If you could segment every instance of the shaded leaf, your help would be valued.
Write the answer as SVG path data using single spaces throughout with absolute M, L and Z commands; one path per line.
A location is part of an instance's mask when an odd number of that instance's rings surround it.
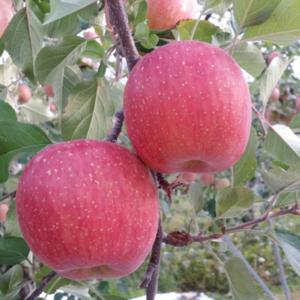
M 0 101 L 3 100 L 3 102 L 6 98 L 7 96 L 7 89 L 5 85 L 0 84 Z M 0 109 L 1 111 L 1 107 Z
M 116 110 L 120 110 L 123 106 L 123 104 L 124 90 L 122 90 L 114 86 L 111 89 L 111 97 Z
M 17 189 L 18 184 L 19 182 L 19 178 L 16 178 L 13 177 L 9 178 L 4 184 L 3 182 L 3 186 L 6 192 L 9 193 L 10 193 Z
M 100 61 L 103 56 L 105 55 L 105 51 L 104 49 L 97 41 L 93 40 L 89 40 L 86 45 L 86 47 L 84 51 L 82 52 L 81 57 L 86 57 L 91 59 L 94 61 Z
M 255 158 L 256 154 L 256 150 L 258 145 L 258 140 L 256 132 L 256 131 L 252 126 L 247 146 L 243 154 L 239 160 L 233 165 L 234 185 L 235 186 L 241 186 L 246 184 L 255 174 L 257 167 L 257 162 Z
M 6 228 L 5 233 L 5 237 L 22 237 L 22 234 L 19 225 L 16 211 L 15 202 L 9 206 L 9 209 L 6 216 L 5 224 Z
M 202 210 L 204 203 L 202 188 L 201 184 L 193 182 L 190 186 L 189 189 L 189 193 L 188 191 L 189 198 L 192 204 L 196 214 L 197 214 Z
M 223 0 L 222 2 L 214 7 L 213 8 L 211 12 L 212 13 L 214 13 L 220 15 L 222 17 L 225 13 L 230 5 L 232 4 L 233 0 Z
M 288 125 L 294 132 L 300 132 L 300 116 L 298 113 L 291 121 Z
M 134 15 L 133 26 L 135 26 L 140 23 L 145 21 L 147 17 L 148 10 L 148 6 L 147 1 L 143 0 L 142 1 L 135 4 L 134 7 Z
M 122 296 L 110 295 L 102 295 L 100 296 L 104 299 L 102 300 L 128 300 L 128 298 L 120 297 Z
M 11 120 L 17 121 L 17 117 L 15 112 L 13 108 L 7 103 L 3 102 L 5 101 L 0 101 L 0 121 Z
M 300 192 L 291 192 L 289 193 L 284 193 L 279 196 L 275 204 L 272 209 L 278 208 L 294 204 L 296 203 L 296 198 L 298 203 L 299 202 L 300 196 Z
M 66 285 L 68 286 L 61 287 L 60 289 L 77 297 L 81 299 L 82 300 L 93 300 L 93 299 L 89 294 L 89 290 L 87 287 L 71 285 Z
M 142 46 L 147 49 L 154 49 L 156 45 L 157 45 L 159 41 L 159 37 L 155 34 L 151 34 L 147 40 L 145 42 L 141 43 Z

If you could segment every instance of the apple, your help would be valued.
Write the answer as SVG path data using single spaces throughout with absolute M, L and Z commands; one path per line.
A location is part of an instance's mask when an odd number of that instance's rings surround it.
M 211 173 L 220 172 L 232 166 L 243 154 L 249 138 L 251 123 L 251 100 L 247 84 L 240 68 L 232 58 L 221 49 L 207 43 L 195 41 L 180 41 L 170 43 L 157 49 L 143 57 L 136 65 L 130 74 L 125 88 L 124 99 L 124 113 L 127 132 L 137 155 L 152 169 L 158 172 L 166 174 L 178 172 Z
M 50 97 L 54 97 L 55 95 L 51 84 L 44 86 L 43 89 L 45 94 Z
M 220 179 L 215 182 L 215 186 L 218 191 L 224 189 L 226 187 L 230 186 L 230 181 L 226 178 L 222 178 Z
M 175 0 L 171 1 L 161 0 L 147 0 L 148 6 L 148 11 L 147 18 L 149 21 L 148 25 L 150 29 L 155 30 L 163 31 L 164 30 L 171 29 L 178 21 L 186 19 L 197 19 L 201 10 L 201 6 L 197 4 L 197 0 Z M 109 19 L 108 5 L 105 5 L 105 12 L 107 28 L 112 30 L 112 26 Z M 124 5 L 129 1 L 123 0 Z
M 280 114 L 280 121 L 285 124 L 289 124 L 293 118 L 296 114 L 297 112 L 293 109 L 289 107 L 287 107 L 285 108 L 289 111 L 289 115 L 288 116 L 286 115 Z
M 272 92 L 271 97 L 270 95 L 270 100 L 273 104 L 273 102 L 277 102 L 279 100 L 280 96 L 280 89 L 279 91 L 278 87 L 275 87 L 273 91 Z
M 196 173 L 191 173 L 183 172 L 179 180 L 179 182 L 184 183 L 184 184 L 189 185 L 196 179 L 197 175 Z
M 31 97 L 31 90 L 27 85 L 21 84 L 21 86 L 20 84 L 18 88 L 19 96 L 19 102 L 24 103 L 28 102 Z
M 273 52 L 271 53 L 270 53 L 267 59 L 267 65 L 270 65 L 271 61 L 276 57 L 280 56 L 280 52 Z
M 298 112 L 300 111 L 300 97 L 298 96 L 295 101 L 295 106 Z
M 6 218 L 6 214 L 9 208 L 10 207 L 6 204 L 1 204 L 0 207 L 0 222 L 4 222 Z
M 49 107 L 52 112 L 56 112 L 57 110 L 56 106 L 52 103 L 50 101 L 49 106 Z
M 208 186 L 213 184 L 214 182 L 214 174 L 208 173 L 206 174 L 201 174 L 200 178 L 200 182 L 204 185 L 207 185 Z
M 99 43 L 101 46 L 102 44 L 102 43 L 97 33 L 95 32 L 90 31 L 86 33 L 85 32 L 84 37 L 88 39 L 93 39 Z
M 279 122 L 280 120 L 280 115 L 276 108 L 274 107 L 268 107 L 266 111 L 266 115 L 265 116 L 269 123 L 272 125 L 275 123 L 273 122 Z
M 2 37 L 9 23 L 13 17 L 14 13 L 12 0 L 1 0 L 0 7 L 0 22 L 1 26 L 0 27 L 0 38 Z
M 29 247 L 38 259 L 64 277 L 76 280 L 82 280 L 100 278 L 113 278 L 125 276 L 131 273 L 140 266 L 147 256 L 152 246 L 157 233 L 159 213 L 159 204 L 158 195 L 155 183 L 149 170 L 134 153 L 122 146 L 107 142 L 95 140 L 77 140 L 49 146 L 40 152 L 29 162 L 21 176 L 16 195 L 16 207 L 18 219 L 23 236 Z

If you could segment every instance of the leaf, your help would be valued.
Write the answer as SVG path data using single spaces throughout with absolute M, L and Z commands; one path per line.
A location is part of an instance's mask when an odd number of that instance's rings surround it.
M 224 265 L 228 278 L 232 295 L 235 300 L 257 300 L 258 298 L 257 292 L 252 279 L 250 273 L 245 264 L 241 259 L 237 257 L 233 257 L 227 261 Z
M 43 43 L 43 32 L 42 25 L 38 19 L 33 12 L 29 9 L 24 8 L 15 14 L 13 18 L 6 29 L 5 34 L 5 44 L 7 52 L 9 53 L 15 65 L 21 68 L 22 72 L 28 77 L 30 81 L 35 82 L 35 70 L 34 62 L 36 58 L 38 53 L 42 47 Z
M 75 36 L 69 36 L 61 39 L 56 45 L 44 47 L 39 53 L 36 60 L 36 69 L 37 77 L 40 83 L 44 85 L 50 84 L 55 81 L 57 75 L 61 73 L 64 67 L 68 66 L 75 65 L 78 59 L 85 48 L 88 40 Z
M 191 37 L 189 33 L 184 27 L 178 26 L 177 27 L 177 28 L 179 36 L 180 41 L 189 40 L 191 40 Z
M 246 30 L 242 39 L 243 41 L 250 40 L 259 40 L 268 41 L 284 46 L 288 46 L 298 41 L 300 36 L 300 32 L 299 21 L 300 11 L 299 0 L 284 0 L 278 5 L 269 18 L 265 23 L 255 26 L 250 27 Z
M 97 41 L 93 40 L 89 40 L 87 43 L 85 50 L 82 52 L 81 57 L 86 57 L 91 59 L 94 61 L 100 61 L 103 56 L 105 55 L 105 51 L 104 49 Z
M 300 132 L 300 115 L 298 114 L 297 114 L 288 125 L 294 132 Z
M 148 24 L 147 26 L 144 22 L 140 22 L 142 23 L 137 24 L 136 29 L 134 33 L 134 36 L 140 38 L 148 38 L 149 36 L 149 29 Z
M 17 121 L 17 117 L 15 112 L 13 108 L 7 103 L 3 102 L 5 101 L 0 101 L 0 121 L 11 120 Z
M 233 166 L 234 186 L 241 186 L 246 184 L 255 174 L 257 167 L 257 162 L 255 158 L 256 154 L 256 150 L 258 146 L 258 140 L 256 132 L 256 131 L 252 126 L 247 146 L 243 154 L 239 160 Z
M 50 110 L 50 106 L 41 99 L 39 98 L 31 98 L 29 101 L 19 106 L 23 109 L 21 109 L 22 116 L 28 121 L 36 123 L 42 123 L 53 120 L 53 119 L 57 117 L 57 115 Z
M 73 65 L 75 66 L 68 66 L 62 69 L 60 73 L 58 74 L 57 75 L 53 83 L 52 82 L 52 86 L 55 96 L 54 101 L 59 111 L 59 112 L 63 113 L 68 103 L 68 97 L 70 93 L 71 90 L 78 84 L 83 81 L 83 76 L 81 71 L 78 65 Z
M 212 8 L 216 6 L 222 2 L 222 0 L 205 0 L 207 1 L 198 0 L 198 3 L 202 5 L 203 3 L 204 5 L 203 9 L 202 7 L 203 13 L 203 14 L 207 14 Z
M 300 190 L 300 162 L 299 164 L 291 166 L 288 171 L 286 171 L 279 167 L 275 167 L 273 168 L 268 172 L 264 171 L 263 169 L 261 174 L 264 181 L 267 186 L 275 193 L 280 192 L 278 191 L 289 192 Z
M 35 153 L 39 151 L 51 143 L 51 142 L 44 132 L 38 127 L 34 125 L 28 124 L 24 124 L 14 121 L 0 121 L 0 182 L 5 182 L 8 178 L 8 167 L 11 160 L 16 154 L 24 152 L 31 153 Z
M 114 106 L 110 94 L 111 92 L 109 83 L 103 78 L 98 78 L 97 80 L 91 79 L 89 81 L 78 84 L 71 92 L 69 98 L 69 102 L 66 113 L 62 119 L 62 134 L 64 141 L 69 141 L 71 140 L 88 138 L 93 139 L 102 139 L 107 136 L 109 127 L 108 126 L 108 119 L 113 116 L 114 110 Z
M 255 78 L 261 74 L 263 70 L 266 66 L 264 57 L 263 56 L 261 51 L 255 45 L 248 43 L 243 43 L 243 44 L 235 46 L 234 49 L 232 57 L 234 58 L 234 59 L 239 65 L 242 68 L 252 76 Z
M 57 281 L 59 277 L 62 277 L 60 275 L 56 274 L 46 287 L 45 286 L 44 292 L 48 294 L 53 294 L 59 289 L 64 286 L 72 284 L 76 284 L 76 282 L 70 279 L 66 278 L 62 278 L 58 281 Z M 35 278 L 36 285 L 39 286 L 42 284 L 44 277 L 45 276 L 51 273 L 53 270 L 47 266 L 43 266 L 40 270 L 39 268 L 39 272 L 36 273 Z M 52 284 L 56 283 L 55 284 L 55 285 Z
M 23 279 L 23 272 L 20 265 L 16 265 L 11 268 L 5 273 L 1 275 L 0 276 L 0 290 L 4 295 L 8 293 L 10 289 L 17 287 L 19 284 Z
M 0 102 L 2 99 L 4 102 L 7 96 L 7 90 L 8 90 L 5 85 L 0 84 Z
M 26 243 L 23 238 L 17 237 L 9 237 L 7 238 L 1 238 L 0 241 L 0 264 L 15 265 L 20 263 L 26 259 L 30 251 Z
M 273 59 L 271 63 L 262 76 L 260 86 L 260 94 L 264 105 L 265 107 L 278 81 L 281 77 L 287 67 L 291 62 L 293 58 L 285 57 L 277 57 Z
M 296 273 L 300 276 L 300 236 L 291 232 L 287 230 L 279 229 L 281 230 L 275 230 L 281 246 L 292 267 L 293 267 Z
M 221 30 L 221 29 L 213 24 L 207 21 L 200 21 L 198 25 L 194 34 L 193 40 L 203 41 L 204 42 L 211 43 L 212 41 L 212 36 L 217 33 L 222 31 Z M 186 20 L 180 21 L 178 26 L 176 27 L 178 30 L 185 29 L 185 30 L 189 35 L 191 34 L 196 21 L 197 20 Z
M 277 124 L 271 127 L 270 127 L 266 136 L 264 146 L 266 150 L 273 156 L 277 159 L 285 163 L 290 165 L 300 163 L 300 140 L 298 136 L 294 134 L 292 130 L 288 126 Z
M 16 211 L 15 202 L 9 206 L 9 209 L 6 216 L 5 224 L 6 228 L 5 233 L 5 238 L 10 237 L 21 237 L 22 239 L 22 234 L 19 225 Z
M 70 285 L 62 287 L 60 289 L 77 297 L 83 300 L 93 300 L 93 299 L 89 294 L 89 288 L 85 287 L 77 286 L 73 285 Z
M 211 13 L 214 13 L 220 15 L 222 18 L 223 16 L 227 10 L 230 5 L 232 4 L 233 0 L 223 0 L 220 4 L 217 5 L 212 9 Z
M 286 206 L 291 205 L 296 203 L 296 198 L 298 203 L 299 202 L 300 196 L 300 192 L 291 192 L 289 193 L 284 193 L 279 196 L 275 204 L 272 208 L 273 209 L 274 209 Z
M 232 188 L 229 188 L 222 191 L 222 193 L 218 193 L 216 197 L 216 212 L 219 219 L 233 218 L 241 214 L 245 210 L 249 209 L 253 206 L 254 200 L 254 192 L 246 187 L 236 187 Z
M 51 0 L 51 11 L 46 21 L 43 25 L 46 32 L 49 37 L 54 38 L 70 35 L 75 35 L 81 31 L 80 23 L 84 21 L 89 21 L 89 19 L 98 15 L 98 6 L 95 2 L 95 0 L 78 0 L 74 1 L 62 0 Z
M 127 300 L 129 299 L 120 296 L 112 295 L 106 295 L 104 294 L 100 296 L 104 299 L 102 300 Z
M 144 0 L 140 2 L 135 4 L 134 7 L 134 19 L 132 24 L 134 27 L 138 24 L 145 21 L 147 17 L 148 10 L 148 6 L 147 1 Z
M 10 193 L 16 190 L 19 182 L 19 178 L 16 178 L 13 177 L 9 178 L 4 184 L 3 182 L 3 186 L 6 192 L 9 193 Z
M 240 29 L 264 23 L 270 16 L 271 14 L 281 1 L 282 0 L 233 0 L 233 6 L 234 16 L 237 23 Z
M 204 203 L 203 197 L 202 188 L 201 184 L 193 182 L 190 186 L 189 189 L 189 193 L 188 191 L 189 198 L 194 208 L 196 214 L 200 212 L 202 210 Z
M 147 40 L 145 42 L 141 43 L 142 46 L 147 49 L 154 49 L 156 45 L 157 45 L 159 41 L 159 37 L 155 34 L 151 34 Z
M 0 83 L 5 86 L 7 86 L 11 84 L 11 78 L 17 78 L 18 76 L 19 71 L 18 69 L 13 63 L 10 57 L 6 60 L 5 64 L 0 64 Z
M 120 110 L 123 106 L 123 104 L 124 90 L 122 90 L 114 86 L 111 89 L 111 98 L 115 107 L 115 110 Z

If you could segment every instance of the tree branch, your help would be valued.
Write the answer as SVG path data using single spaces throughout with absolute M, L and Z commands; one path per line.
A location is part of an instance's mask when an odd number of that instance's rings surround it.
M 52 272 L 45 276 L 43 281 L 41 285 L 35 289 L 33 293 L 26 299 L 28 300 L 34 300 L 38 298 L 39 296 L 50 282 L 55 276 L 57 273 L 54 271 L 52 271 Z
M 103 141 L 114 142 L 112 143 L 116 142 L 118 137 L 121 132 L 124 120 L 123 108 L 118 111 L 116 111 L 115 115 L 117 118 L 116 122 L 113 128 L 112 133 L 107 136 L 107 137 L 103 139 Z
M 128 25 L 128 19 L 124 7 L 122 0 L 106 0 L 108 6 L 110 22 L 115 28 L 122 46 L 123 52 L 128 64 L 129 71 L 131 71 L 135 65 L 141 58 L 137 50 L 133 39 L 132 34 Z
M 4 196 L 0 198 L 0 203 L 7 199 L 8 198 L 9 198 L 13 199 L 16 195 L 16 190 L 12 192 L 8 194 L 7 194 Z

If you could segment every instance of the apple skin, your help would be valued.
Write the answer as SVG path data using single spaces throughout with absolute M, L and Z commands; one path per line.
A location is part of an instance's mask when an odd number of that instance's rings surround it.
M 207 174 L 201 174 L 200 178 L 200 182 L 204 185 L 207 185 L 208 186 L 213 184 L 215 180 L 214 179 L 214 174 L 209 173 Z
M 0 38 L 2 37 L 9 23 L 13 17 L 14 13 L 12 2 L 12 0 L 1 0 L 0 7 L 0 25 L 1 23 L 0 30 Z
M 270 53 L 267 59 L 267 65 L 271 65 L 270 64 L 275 57 L 279 57 L 280 56 L 280 52 L 274 52 Z
M 230 181 L 226 178 L 222 178 L 218 180 L 217 180 L 215 184 L 216 189 L 219 191 L 225 188 L 226 187 L 230 186 Z
M 197 175 L 196 173 L 190 173 L 184 172 L 183 174 L 182 172 L 181 178 L 180 176 L 179 182 L 183 183 L 187 185 L 189 185 L 196 179 Z
M 171 1 L 161 0 L 147 0 L 148 5 L 148 9 L 147 18 L 149 21 L 148 25 L 150 29 L 155 30 L 161 31 L 165 30 L 170 29 L 180 20 L 198 18 L 201 8 L 201 6 L 197 4 L 197 1 L 193 0 L 175 0 Z M 105 13 L 107 28 L 112 29 L 112 26 L 110 22 L 109 17 L 108 7 L 109 6 L 105 5 Z M 129 1 L 123 0 L 124 5 Z M 114 40 L 116 38 L 111 35 Z
M 237 64 L 230 56 L 220 49 L 210 44 L 196 41 L 182 41 L 171 43 L 159 48 L 148 54 L 139 61 L 131 72 L 125 88 L 124 99 L 124 111 L 127 133 L 138 156 L 152 169 L 158 172 L 166 174 L 178 172 L 213 173 L 222 171 L 233 165 L 243 154 L 249 138 L 251 122 L 251 101 L 248 87 L 241 70 Z
M 19 85 L 18 89 L 19 95 L 19 102 L 24 103 L 28 102 L 31 97 L 31 90 L 27 85 L 21 84 L 23 85 Z
M 279 100 L 280 96 L 280 90 L 276 87 L 275 87 L 271 95 L 270 100 L 272 103 L 277 102 Z
M 108 142 L 93 140 L 76 140 L 50 146 L 40 152 L 29 162 L 21 176 L 16 195 L 16 206 L 19 223 L 23 236 L 29 247 L 39 260 L 54 270 L 63 277 L 78 280 L 101 278 L 113 278 L 125 276 L 131 273 L 140 266 L 148 254 L 153 244 L 157 232 L 159 213 L 158 195 L 154 181 L 149 170 L 136 155 L 122 146 Z
M 54 97 L 55 95 L 51 84 L 44 86 L 43 89 L 45 94 L 50 97 Z
M 300 97 L 297 97 L 295 101 L 295 106 L 298 112 L 300 111 Z
M 56 106 L 52 103 L 50 101 L 49 106 L 49 107 L 52 112 L 56 112 L 57 110 Z
M 1 204 L 0 207 L 0 222 L 4 222 L 6 218 L 6 214 L 9 208 L 10 207 L 6 204 Z

